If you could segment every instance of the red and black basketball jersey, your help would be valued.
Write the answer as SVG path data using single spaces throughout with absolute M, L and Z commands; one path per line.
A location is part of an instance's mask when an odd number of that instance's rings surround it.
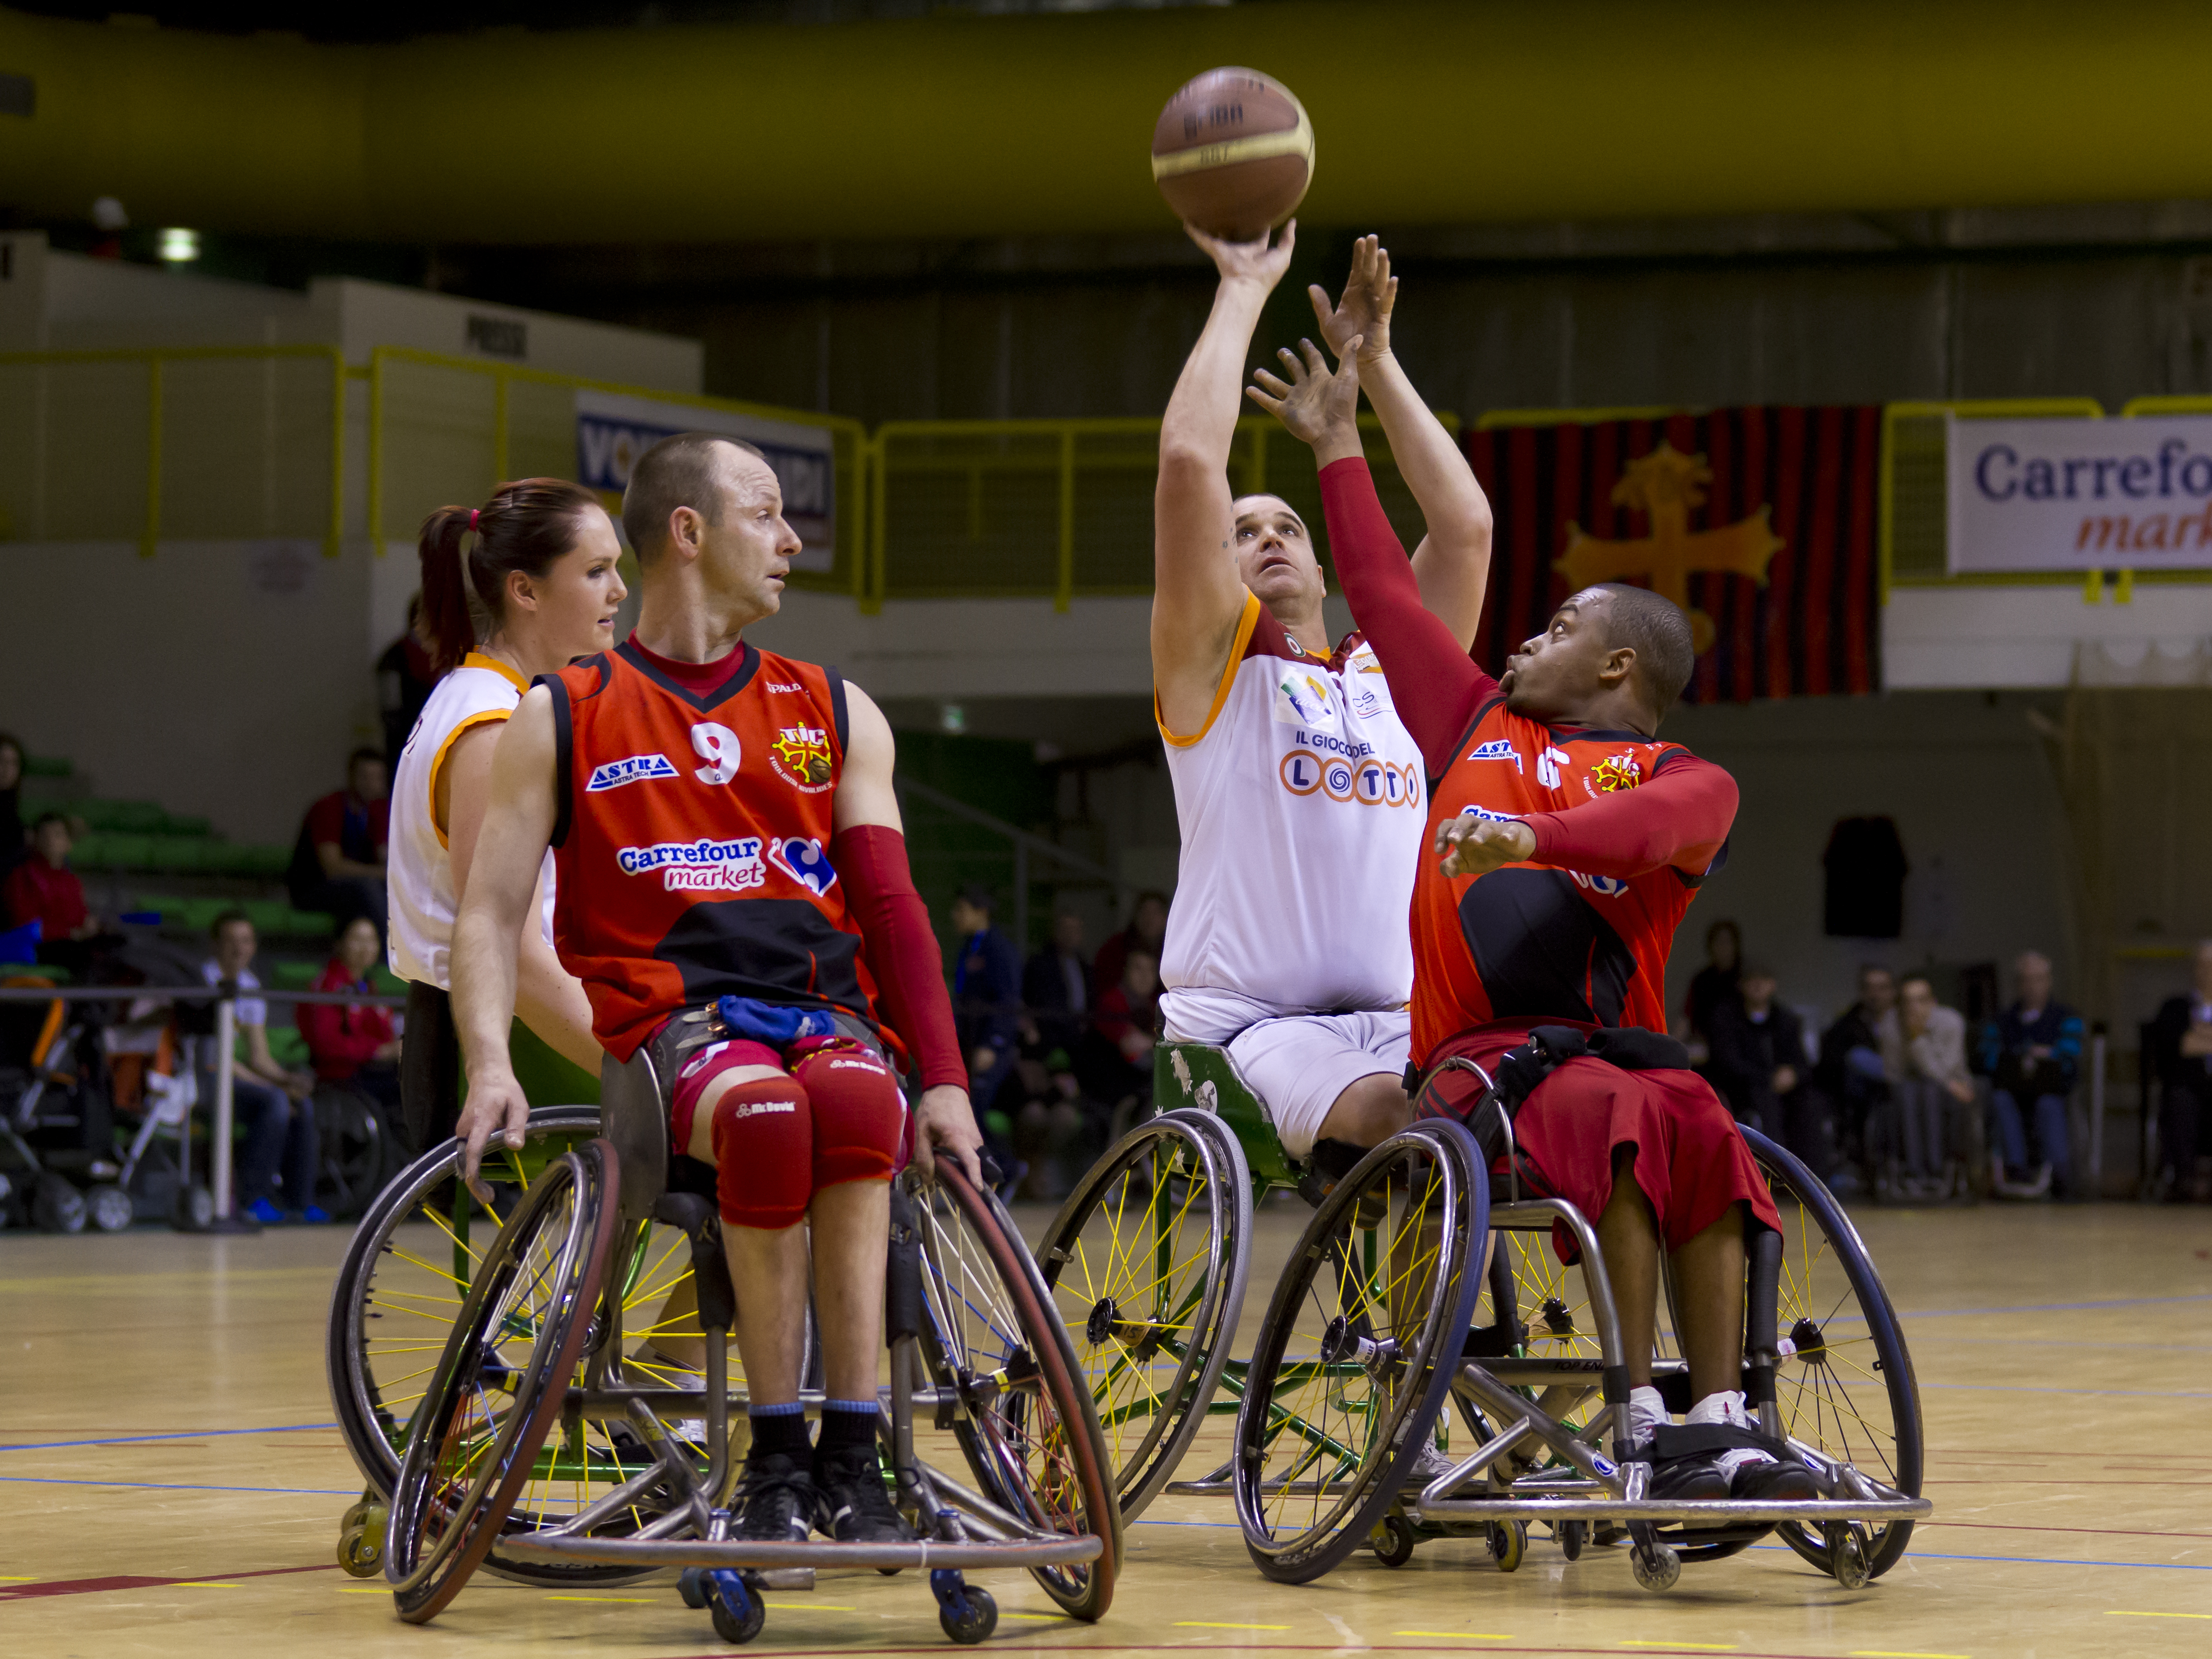
M 696 693 L 660 671 L 630 641 L 550 676 L 558 745 L 555 939 L 560 959 L 586 986 L 599 1042 L 626 1060 L 672 1011 L 733 994 L 790 1006 L 841 1009 L 873 1024 L 873 987 L 860 960 L 861 939 L 829 858 L 834 801 L 848 736 L 844 683 L 832 671 L 740 646 L 719 686 Z
M 1735 788 L 1724 772 L 1680 746 L 1634 732 L 1554 728 L 1509 712 L 1502 694 L 1483 702 L 1442 777 L 1432 781 L 1428 829 L 1411 911 L 1415 965 L 1412 1054 L 1423 1062 L 1443 1041 L 1479 1024 L 1526 1017 L 1665 1030 L 1665 972 L 1674 933 L 1700 884 L 1723 860 Z M 1539 836 L 1532 860 L 1473 877 L 1445 878 L 1432 848 L 1438 825 L 1458 815 L 1526 820 Z M 1607 811 L 1582 822 L 1611 821 L 1603 837 L 1575 835 L 1573 813 L 1648 788 L 1649 813 Z

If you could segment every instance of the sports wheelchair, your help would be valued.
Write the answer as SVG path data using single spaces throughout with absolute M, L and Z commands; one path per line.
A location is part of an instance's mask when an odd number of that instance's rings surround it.
M 708 1609 L 724 1640 L 750 1642 L 765 1624 L 763 1587 L 804 1588 L 820 1567 L 927 1570 L 945 1633 L 959 1643 L 983 1640 L 996 1625 L 996 1604 L 964 1571 L 1024 1567 L 1066 1611 L 1094 1620 L 1110 1603 L 1121 1540 L 1101 1436 L 1068 1340 L 1003 1209 L 947 1164 L 927 1182 L 909 1170 L 895 1187 L 885 1327 L 891 1355 L 880 1433 L 893 1498 L 923 1536 L 913 1544 L 746 1544 L 728 1536 L 742 1455 L 729 1431 L 746 1397 L 728 1362 L 734 1307 L 708 1169 L 670 1154 L 663 1096 L 647 1056 L 606 1071 L 602 1138 L 593 1109 L 541 1109 L 505 1174 L 529 1178 L 489 1241 L 472 1239 L 453 1146 L 426 1154 L 381 1196 L 361 1232 L 393 1241 L 401 1216 L 419 1210 L 440 1243 L 428 1250 L 373 1245 L 376 1261 L 349 1258 L 332 1314 L 329 1355 L 342 1420 L 374 1492 L 349 1513 L 341 1555 L 354 1571 L 379 1554 L 403 1620 L 425 1623 L 450 1602 L 479 1565 L 539 1584 L 613 1584 L 673 1566 L 686 1603 Z M 658 1298 L 661 1315 L 646 1331 L 663 1349 L 696 1330 L 697 1370 L 625 1354 L 625 1313 Z M 434 1300 L 401 1288 L 388 1257 L 446 1284 Z M 380 1315 L 401 1315 L 417 1328 L 415 1340 L 384 1343 L 367 1328 Z M 436 1360 L 404 1370 L 407 1354 L 433 1349 Z M 819 1386 L 801 1395 L 818 1411 Z
M 1367 1543 L 1385 1564 L 1401 1565 L 1422 1540 L 1456 1533 L 1481 1534 L 1501 1571 L 1522 1564 L 1530 1521 L 1544 1522 L 1571 1561 L 1593 1539 L 1630 1538 L 1635 1576 L 1650 1589 L 1671 1585 L 1682 1562 L 1733 1554 L 1772 1529 L 1813 1565 L 1854 1588 L 1893 1566 L 1929 1505 L 1920 1498 L 1923 1453 L 1917 1390 L 1894 1312 L 1855 1230 L 1833 1198 L 1797 1159 L 1754 1131 L 1743 1132 L 1784 1220 L 1750 1260 L 1745 1389 L 1767 1436 L 1809 1465 L 1834 1497 L 1814 1504 L 1656 1504 L 1642 1495 L 1650 1467 L 1628 1458 L 1626 1367 L 1595 1227 L 1569 1203 L 1522 1191 L 1506 1113 L 1489 1085 L 1474 1119 L 1496 1146 L 1491 1158 L 1456 1121 L 1424 1117 L 1334 1179 L 1291 1160 L 1223 1049 L 1167 1043 L 1159 1054 L 1158 1098 L 1189 1102 L 1134 1128 L 1079 1183 L 1047 1232 L 1038 1256 L 1077 1343 L 1107 1439 L 1126 1520 L 1160 1493 L 1232 1498 L 1252 1559 L 1269 1578 L 1304 1583 Z M 1316 1205 L 1244 1360 L 1231 1358 L 1249 1270 L 1254 1200 L 1288 1186 Z M 1691 1405 L 1686 1364 L 1664 1331 L 1653 1379 L 1676 1413 Z M 1205 1423 L 1234 1416 L 1228 1444 L 1208 1444 L 1199 1479 L 1174 1478 Z M 1555 1229 L 1579 1247 L 1580 1273 L 1571 1274 L 1550 1243 Z

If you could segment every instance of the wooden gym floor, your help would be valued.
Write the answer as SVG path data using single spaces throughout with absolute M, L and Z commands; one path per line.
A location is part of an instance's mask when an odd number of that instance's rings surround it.
M 1060 1618 L 1023 1574 L 990 1577 L 1004 1613 L 993 1648 L 1028 1651 L 1236 1647 L 1257 1653 L 1466 1652 L 1675 1653 L 1910 1659 L 2212 1652 L 2212 1211 L 2106 1206 L 1859 1212 L 1856 1219 L 1903 1314 L 1923 1390 L 1936 1516 L 1891 1574 L 1849 1594 L 1778 1546 L 1685 1571 L 1664 1596 L 1636 1589 L 1622 1551 L 1591 1549 L 1572 1565 L 1540 1533 L 1518 1573 L 1501 1576 L 1474 1540 L 1427 1544 L 1395 1571 L 1363 1552 L 1314 1586 L 1273 1587 L 1251 1569 L 1225 1505 L 1163 1498 L 1131 1531 L 1129 1556 L 1109 1617 L 1088 1628 Z M 558 1596 L 481 1576 L 433 1626 L 402 1626 L 375 1582 L 348 1579 L 331 1565 L 337 1520 L 358 1486 L 330 1415 L 320 1358 L 326 1300 L 344 1235 L 334 1228 L 223 1241 L 145 1231 L 112 1237 L 0 1235 L 0 1653 L 32 1656 L 344 1656 L 711 1655 L 727 1651 L 666 1580 L 594 1596 Z M 775 1595 L 755 1652 L 946 1653 L 922 1584 L 870 1576 L 825 1580 L 811 1595 Z M 1261 1212 L 1246 1340 L 1304 1207 Z

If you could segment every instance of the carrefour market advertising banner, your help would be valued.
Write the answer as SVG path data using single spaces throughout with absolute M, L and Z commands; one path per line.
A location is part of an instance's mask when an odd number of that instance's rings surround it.
M 760 451 L 774 470 L 781 489 L 785 517 L 805 545 L 793 562 L 795 568 L 826 573 L 833 568 L 835 548 L 835 471 L 832 434 L 828 429 L 708 407 L 578 389 L 574 395 L 579 482 L 611 499 L 609 510 L 617 512 L 635 459 L 659 439 L 688 431 L 707 431 L 742 439 Z
M 2212 568 L 2212 415 L 2136 418 L 1988 420 L 1954 417 L 1948 431 L 1948 568 L 1956 573 Z

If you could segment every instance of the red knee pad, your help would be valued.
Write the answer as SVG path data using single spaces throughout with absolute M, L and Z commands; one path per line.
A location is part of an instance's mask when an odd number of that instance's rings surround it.
M 810 1090 L 793 1077 L 755 1079 L 732 1085 L 714 1105 L 712 1128 L 719 1209 L 726 1224 L 778 1231 L 803 1220 L 811 1197 L 815 1133 Z
M 766 1066 L 782 1069 L 782 1060 L 775 1050 L 751 1040 L 736 1039 L 714 1044 L 692 1055 L 680 1070 L 671 1096 L 671 1135 L 672 1149 L 679 1155 L 688 1155 L 692 1143 L 697 1101 L 714 1079 L 722 1073 L 740 1066 Z
M 898 1166 L 907 1116 L 896 1078 L 887 1064 L 870 1049 L 849 1038 L 811 1039 L 791 1051 L 792 1076 L 804 1083 L 812 1109 L 813 1129 L 811 1177 L 813 1190 L 854 1181 L 890 1180 Z

